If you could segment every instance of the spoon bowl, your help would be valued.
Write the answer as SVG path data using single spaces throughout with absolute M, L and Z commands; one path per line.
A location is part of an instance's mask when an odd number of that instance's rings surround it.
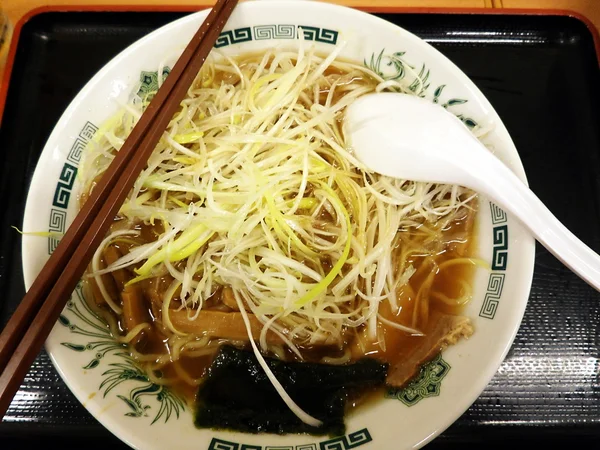
M 360 161 L 369 169 L 384 175 L 400 179 L 462 185 L 487 196 L 526 226 L 541 244 L 590 285 L 600 292 L 600 256 L 589 248 L 563 225 L 525 184 L 501 161 L 484 146 L 459 119 L 442 107 L 427 100 L 413 95 L 394 93 L 378 93 L 363 96 L 349 106 L 346 112 L 344 127 L 351 147 Z

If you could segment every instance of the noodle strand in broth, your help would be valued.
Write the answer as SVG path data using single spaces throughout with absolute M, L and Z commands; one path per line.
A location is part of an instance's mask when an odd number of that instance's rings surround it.
M 386 360 L 392 368 L 404 365 L 412 349 L 435 331 L 437 316 L 457 315 L 470 298 L 472 272 L 479 262 L 473 258 L 476 194 L 461 187 L 392 179 L 366 171 L 347 148 L 342 123 L 345 108 L 363 94 L 384 90 L 414 93 L 399 80 L 390 83 L 361 65 L 335 57 L 341 48 L 326 56 L 302 47 L 299 51 L 277 49 L 232 57 L 211 53 L 129 195 L 89 267 L 86 287 L 93 306 L 108 322 L 117 340 L 127 344 L 132 356 L 155 383 L 170 386 L 191 401 L 217 349 L 225 343 L 249 349 L 281 360 L 345 364 L 369 356 Z M 120 148 L 149 101 L 149 96 L 135 98 L 102 126 L 84 155 L 81 170 L 84 202 Z M 315 421 L 288 398 L 287 404 L 306 424 Z

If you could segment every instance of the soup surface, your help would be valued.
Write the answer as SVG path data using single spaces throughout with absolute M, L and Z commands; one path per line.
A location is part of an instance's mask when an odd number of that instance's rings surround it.
M 123 342 L 153 382 L 168 386 L 192 403 L 220 346 L 228 344 L 283 361 L 344 365 L 369 357 L 388 363 L 387 385 L 405 386 L 421 365 L 444 347 L 473 332 L 469 319 L 460 315 L 471 294 L 471 283 L 476 265 L 475 221 L 477 201 L 474 193 L 461 187 L 392 179 L 365 171 L 348 148 L 343 128 L 344 107 L 363 94 L 384 90 L 420 95 L 422 87 L 402 85 L 402 80 L 387 80 L 361 65 L 309 51 L 277 51 L 227 58 L 215 55 L 207 61 L 120 211 L 87 272 L 86 286 L 93 308 L 107 320 L 114 335 Z M 86 154 L 82 167 L 84 202 L 149 102 L 152 94 L 143 98 L 138 97 L 100 128 Z

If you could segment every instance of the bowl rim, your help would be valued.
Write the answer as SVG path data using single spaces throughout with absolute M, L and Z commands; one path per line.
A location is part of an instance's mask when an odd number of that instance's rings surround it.
M 514 322 L 510 334 L 496 363 L 486 365 L 486 373 L 480 373 L 470 391 L 477 392 L 476 396 L 463 396 L 456 410 L 461 412 L 448 417 L 436 430 L 417 445 L 418 448 L 428 443 L 440 434 L 459 418 L 481 394 L 501 365 L 511 347 L 520 326 L 530 293 L 535 259 L 535 240 L 530 234 L 520 243 L 520 255 L 528 271 L 521 276 L 521 282 L 524 286 L 519 289 L 523 297 L 511 315 L 519 317 Z M 403 38 L 428 46 L 432 57 L 442 62 L 443 66 L 453 73 L 461 84 L 468 86 L 474 97 L 489 110 L 490 115 L 496 120 L 496 126 L 508 136 L 508 143 L 516 156 L 512 168 L 520 179 L 527 185 L 527 180 L 523 165 L 516 148 L 502 121 L 491 104 L 476 85 L 449 59 L 433 46 L 405 29 L 386 20 L 365 12 L 344 6 L 334 4 L 312 1 L 301 6 L 332 13 L 344 10 L 353 15 L 359 20 L 372 20 L 374 25 L 402 30 Z M 82 88 L 64 111 L 46 142 L 42 154 L 48 151 L 49 144 L 54 141 L 59 142 L 65 126 L 70 119 L 74 111 L 87 97 L 113 67 L 145 46 L 149 42 L 164 34 L 170 34 L 177 27 L 184 23 L 199 21 L 208 13 L 208 9 L 203 9 L 171 22 L 149 33 L 126 47 L 103 66 Z M 87 405 L 82 390 L 74 385 L 75 381 L 66 375 L 51 348 L 46 347 L 53 365 L 65 383 L 84 407 L 104 426 L 126 444 L 135 447 L 134 443 L 128 439 L 121 426 L 115 426 L 118 420 L 109 418 Z M 296 3 L 297 0 L 270 0 L 268 1 L 251 1 L 242 3 L 236 8 L 268 8 Z M 23 254 L 22 263 L 26 287 L 31 286 L 32 279 L 28 275 L 26 256 L 23 238 L 22 245 Z M 28 192 L 24 218 L 31 207 L 31 198 Z M 40 167 L 38 162 L 31 183 L 39 177 Z

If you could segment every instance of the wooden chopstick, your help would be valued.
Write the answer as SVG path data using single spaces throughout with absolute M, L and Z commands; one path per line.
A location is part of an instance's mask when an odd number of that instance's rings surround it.
M 58 267 L 64 267 L 74 253 L 74 248 L 81 240 L 90 227 L 93 219 L 98 213 L 108 194 L 119 181 L 127 163 L 133 155 L 133 149 L 138 148 L 152 124 L 160 112 L 162 104 L 168 99 L 175 86 L 175 82 L 181 75 L 191 60 L 199 45 L 204 39 L 208 31 L 212 26 L 226 2 L 221 0 L 215 4 L 209 15 L 182 54 L 175 65 L 170 76 L 166 79 L 126 141 L 108 170 L 103 176 L 102 181 L 92 192 L 90 196 L 68 229 L 48 261 L 39 274 L 0 336 L 0 372 L 4 368 L 9 357 L 21 338 L 24 331 L 29 325 L 44 299 L 54 285 L 59 274 L 54 270 Z
M 37 355 L 98 246 L 105 236 L 114 218 L 174 114 L 182 101 L 236 5 L 239 0 L 218 0 L 198 30 L 189 43 L 136 125 L 97 186 L 92 190 L 91 194 L 19 305 L 0 335 L 0 419 L 4 415 L 26 372 Z

